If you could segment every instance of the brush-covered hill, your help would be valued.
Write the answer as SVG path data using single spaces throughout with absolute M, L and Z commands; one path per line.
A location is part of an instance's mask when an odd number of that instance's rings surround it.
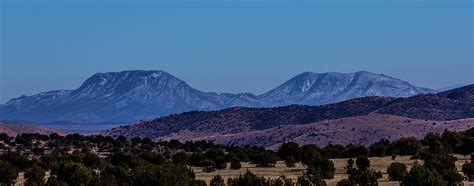
M 377 113 L 394 115 L 420 119 L 437 120 L 450 120 L 468 118 L 474 117 L 474 85 L 470 85 L 436 94 L 426 94 L 418 95 L 407 98 L 400 98 L 395 100 L 377 111 Z
M 5 133 L 10 136 L 15 136 L 20 134 L 29 133 L 34 133 L 45 134 L 50 135 L 48 134 L 56 133 L 62 135 L 67 134 L 64 132 L 59 130 L 47 128 L 38 127 L 33 125 L 27 124 L 10 124 L 0 123 L 0 133 Z
M 123 135 L 129 137 L 149 137 L 155 139 L 164 139 L 172 136 L 176 139 L 187 140 L 191 140 L 197 137 L 203 140 L 207 136 L 232 135 L 253 132 L 263 131 L 274 128 L 285 127 L 286 131 L 281 131 L 280 137 L 293 132 L 291 129 L 296 128 L 300 125 L 312 124 L 327 120 L 334 120 L 346 118 L 354 118 L 364 116 L 376 116 L 383 115 L 403 117 L 405 119 L 393 121 L 387 120 L 380 124 L 390 125 L 411 119 L 422 120 L 430 124 L 434 122 L 443 122 L 446 120 L 456 120 L 470 118 L 474 118 L 474 103 L 473 99 L 474 85 L 471 85 L 436 94 L 425 94 L 404 98 L 376 97 L 367 97 L 350 100 L 338 103 L 320 106 L 310 106 L 294 105 L 282 107 L 270 108 L 234 108 L 217 111 L 203 112 L 191 112 L 164 117 L 128 126 L 113 129 L 104 133 L 113 136 Z M 405 131 L 401 130 L 396 135 L 400 136 Z M 269 142 L 278 144 L 278 140 Z
M 245 108 L 239 107 L 210 112 L 202 111 L 196 111 L 164 117 L 149 121 L 114 129 L 106 133 L 116 135 L 136 136 L 157 138 L 184 130 L 225 134 L 265 129 L 279 126 L 297 124 L 306 124 L 327 119 L 334 119 L 368 114 L 375 111 L 387 103 L 393 100 L 393 98 L 379 97 L 368 97 L 322 106 L 312 106 L 294 105 L 282 107 L 268 108 Z

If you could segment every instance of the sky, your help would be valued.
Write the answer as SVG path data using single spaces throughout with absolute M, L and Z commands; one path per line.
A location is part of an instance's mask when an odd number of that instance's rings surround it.
M 186 1 L 127 1 L 58 0 L 52 1 L 2 0 L 0 7 L 0 104 L 21 95 L 32 95 L 44 91 L 60 89 L 76 89 L 86 79 L 95 73 L 129 70 L 164 70 L 185 81 L 193 87 L 204 91 L 223 92 L 247 92 L 259 94 L 271 89 L 301 72 L 351 72 L 363 70 L 392 76 L 422 87 L 438 88 L 459 84 L 470 84 L 474 83 L 473 30 L 473 3 L 469 0 L 415 0 L 307 1 L 261 0 L 233 1 L 229 0 L 215 1 L 190 0 Z

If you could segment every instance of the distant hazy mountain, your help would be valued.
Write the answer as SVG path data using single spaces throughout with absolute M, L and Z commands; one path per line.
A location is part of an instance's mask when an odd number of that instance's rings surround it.
M 321 74 L 308 72 L 298 75 L 276 88 L 264 94 L 257 96 L 249 93 L 239 94 L 221 94 L 200 91 L 191 87 L 185 82 L 163 71 L 141 71 L 137 70 L 96 74 L 86 80 L 77 90 L 58 90 L 46 92 L 31 96 L 23 96 L 10 100 L 4 105 L 0 105 L 0 120 L 9 121 L 19 120 L 40 123 L 45 123 L 61 121 L 84 123 L 126 123 L 150 119 L 171 114 L 195 110 L 209 111 L 238 106 L 251 107 L 268 107 L 295 104 L 317 105 L 337 102 L 354 98 L 369 96 L 405 97 L 422 93 L 435 92 L 429 89 L 417 87 L 403 81 L 383 75 L 379 75 L 367 72 L 345 73 L 325 73 Z
M 96 74 L 89 78 L 76 90 L 63 90 L 46 92 L 31 96 L 23 96 L 11 100 L 4 105 L 0 116 L 2 120 L 13 120 L 18 119 L 42 123 L 47 122 L 62 121 L 99 123 L 106 122 L 131 122 L 143 119 L 149 119 L 165 115 L 193 110 L 213 110 L 238 105 L 252 106 L 257 104 L 246 100 L 252 100 L 253 95 L 239 94 L 225 94 L 219 95 L 215 93 L 209 93 L 200 91 L 192 88 L 183 81 L 163 71 L 125 71 L 123 72 L 101 73 Z
M 370 96 L 405 97 L 423 93 L 431 93 L 435 91 L 429 89 L 414 86 L 404 81 L 384 75 L 362 71 L 353 73 L 316 73 L 306 72 L 296 76 L 278 87 L 260 96 L 259 96 L 264 102 L 273 106 L 279 106 L 291 104 L 321 105 L 322 104 L 333 103 L 355 98 Z

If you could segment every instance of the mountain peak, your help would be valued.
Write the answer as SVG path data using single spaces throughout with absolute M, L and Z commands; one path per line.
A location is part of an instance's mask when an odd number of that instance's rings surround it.
M 378 76 L 386 76 L 382 74 L 377 74 L 367 71 L 359 71 L 346 73 L 336 72 L 325 72 L 321 73 L 317 72 L 306 71 L 306 72 L 301 73 L 295 76 L 296 77 L 308 77 L 323 76 L 334 76 L 351 75 L 361 75 Z
M 427 93 L 432 91 L 430 90 L 414 86 L 404 81 L 381 74 L 377 74 L 365 71 L 356 71 L 358 72 L 346 73 L 331 72 L 323 73 L 305 72 L 292 78 L 278 87 L 259 96 L 264 100 L 271 103 L 272 106 L 279 106 L 294 103 L 313 105 L 317 105 L 337 102 L 359 97 L 372 96 L 406 97 L 421 93 Z
M 364 74 L 377 75 L 377 74 L 367 71 L 357 71 L 353 73 L 356 74 Z
M 262 95 L 244 94 L 220 94 L 204 92 L 192 88 L 185 82 L 164 71 L 158 70 L 129 70 L 119 72 L 97 73 L 88 78 L 80 87 L 74 90 L 50 91 L 31 96 L 25 96 L 11 100 L 4 106 L 0 106 L 0 119 L 9 120 L 23 119 L 35 122 L 44 122 L 65 121 L 94 123 L 109 122 L 130 122 L 183 112 L 195 110 L 214 110 L 238 106 L 255 107 L 268 107 L 289 105 L 293 104 L 318 105 L 337 102 L 359 97 L 372 96 L 406 97 L 412 95 L 429 92 L 431 90 L 413 86 L 404 81 L 380 74 L 376 74 L 365 71 L 346 73 L 331 72 L 323 73 L 305 72 L 297 75 L 276 88 Z M 453 95 L 449 97 L 467 97 L 464 95 Z
M 95 82 L 98 80 L 102 80 L 102 81 L 106 80 L 115 79 L 125 79 L 131 77 L 150 77 L 154 78 L 167 77 L 175 77 L 168 73 L 164 71 L 160 70 L 129 70 L 125 71 L 117 72 L 97 73 L 93 75 L 84 82 L 85 84 L 93 82 Z
M 114 72 L 102 73 L 97 73 L 92 76 L 85 81 L 75 92 L 82 92 L 85 94 L 89 94 L 95 91 L 100 91 L 104 93 L 103 91 L 109 92 L 124 93 L 133 90 L 137 88 L 142 88 L 146 87 L 152 89 L 157 89 L 168 86 L 172 87 L 181 86 L 187 86 L 185 82 L 179 79 L 164 71 L 158 70 L 133 70 L 129 71 Z

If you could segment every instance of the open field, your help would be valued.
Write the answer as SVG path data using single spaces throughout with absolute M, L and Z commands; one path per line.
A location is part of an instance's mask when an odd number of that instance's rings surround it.
M 277 178 L 283 175 L 289 178 L 296 180 L 298 176 L 302 175 L 305 168 L 301 163 L 297 163 L 294 168 L 288 168 L 283 161 L 278 161 L 275 167 L 263 168 L 256 167 L 248 162 L 242 162 L 242 168 L 238 170 L 231 170 L 229 167 L 223 170 L 219 170 L 209 173 L 204 172 L 202 167 L 192 167 L 197 177 L 195 178 L 205 180 L 209 184 L 210 180 L 216 175 L 221 175 L 226 182 L 229 177 L 236 177 L 248 170 L 257 175 L 269 178 Z M 391 182 L 388 180 L 387 167 L 394 162 L 400 162 L 405 164 L 410 169 L 415 162 L 422 164 L 423 160 L 411 160 L 409 156 L 398 156 L 394 161 L 389 156 L 385 157 L 373 157 L 369 158 L 371 162 L 371 168 L 377 171 L 381 171 L 383 174 L 383 178 L 379 180 L 381 186 L 386 186 L 399 185 L 398 182 Z M 336 170 L 334 178 L 325 181 L 329 185 L 336 185 L 337 182 L 348 177 L 345 173 L 345 166 L 348 159 L 331 159 L 335 166 Z M 459 172 L 464 163 L 469 160 L 469 156 L 455 155 L 458 159 L 456 165 Z

